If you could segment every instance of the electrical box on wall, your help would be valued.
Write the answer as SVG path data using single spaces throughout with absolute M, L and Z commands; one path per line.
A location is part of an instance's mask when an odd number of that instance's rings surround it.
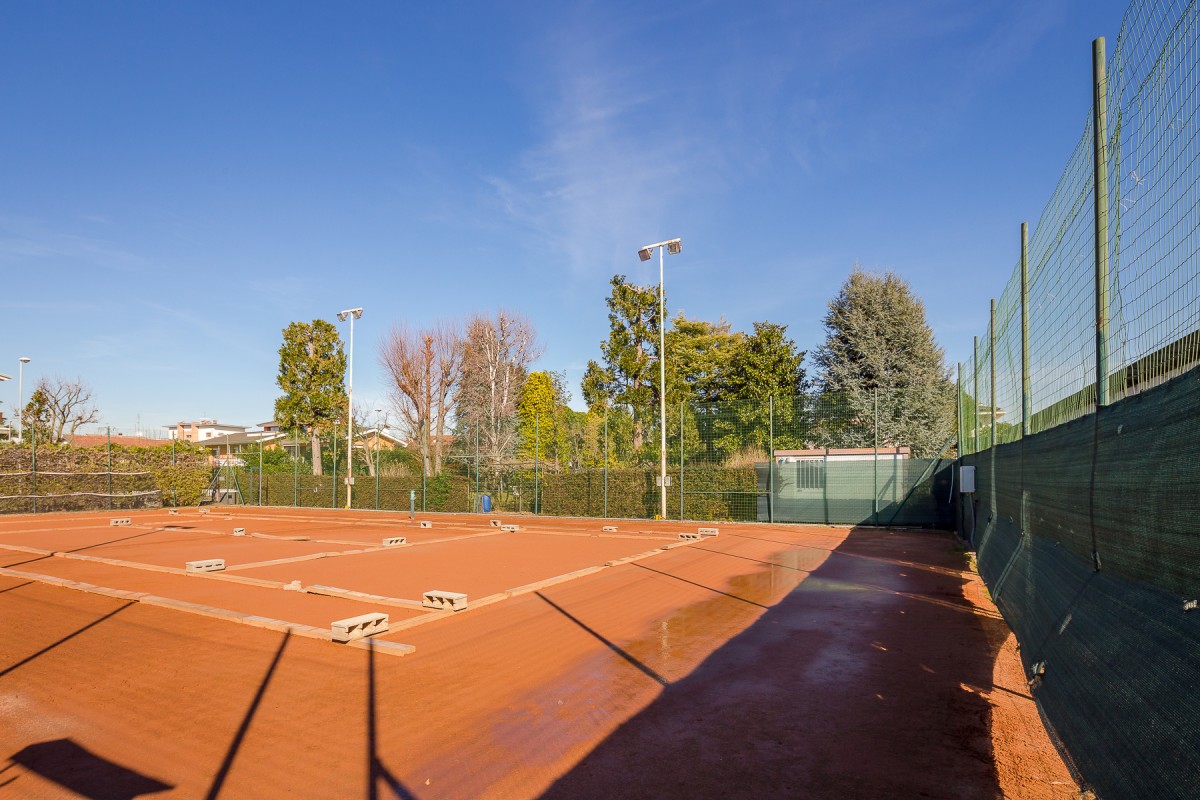
M 976 489 L 975 484 L 975 472 L 976 468 L 973 466 L 960 466 L 960 493 L 975 493 Z

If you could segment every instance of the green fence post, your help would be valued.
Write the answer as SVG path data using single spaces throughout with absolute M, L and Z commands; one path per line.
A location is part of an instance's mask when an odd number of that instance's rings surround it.
M 957 420 L 958 424 L 957 445 L 958 455 L 960 458 L 965 455 L 964 444 L 964 423 L 963 402 L 964 398 L 962 370 L 962 363 L 958 361 L 957 368 L 957 373 L 958 377 L 957 384 Z
M 993 297 L 990 302 L 989 341 L 990 367 L 990 448 L 994 452 L 997 442 L 997 415 L 996 368 L 996 301 Z
M 479 428 L 476 424 L 475 459 L 475 497 L 473 505 L 473 511 L 481 511 L 480 502 L 480 477 L 479 473 L 480 465 L 480 445 Z
M 874 388 L 873 393 L 874 419 L 873 449 L 874 453 L 873 486 L 873 524 L 878 525 L 879 516 L 878 499 L 878 475 L 879 421 L 878 388 Z
M 111 443 L 111 427 L 107 427 L 106 432 L 107 475 L 108 497 L 108 506 L 110 510 L 113 508 L 112 495 L 112 466 Z
M 337 435 L 332 435 L 332 495 L 330 508 L 337 508 Z
M 37 430 L 35 428 L 31 433 L 30 441 L 31 443 L 31 493 L 33 508 L 33 512 L 37 513 L 37 494 L 36 451 Z
M 263 504 L 263 444 L 260 437 L 259 444 L 259 476 L 258 499 L 257 505 L 261 507 Z
M 978 343 L 978 336 L 973 336 L 973 357 L 972 361 L 973 379 L 973 420 L 972 443 L 972 452 L 976 454 L 979 450 L 979 389 L 978 384 L 979 374 Z
M 177 484 L 178 478 L 176 468 L 175 438 L 171 440 L 172 451 L 171 455 L 172 473 L 172 481 L 173 507 L 177 507 Z
M 294 465 L 294 486 L 293 507 L 298 507 L 298 468 L 300 452 L 300 448 L 298 442 L 298 432 L 295 428 L 293 431 L 294 449 L 293 457 Z
M 375 433 L 376 454 L 375 452 L 375 510 L 379 510 L 379 489 L 380 467 L 381 433 L 378 427 Z
M 534 507 L 533 512 L 536 516 L 538 512 L 539 500 L 539 471 L 540 449 L 540 413 L 535 413 L 535 478 Z
M 769 429 L 768 452 L 768 522 L 773 523 L 774 475 L 774 467 L 775 461 L 773 441 L 774 427 L 774 414 L 773 393 L 769 397 Z
M 1096 408 L 1107 406 L 1109 402 L 1108 369 L 1108 288 L 1109 274 L 1108 251 L 1108 192 L 1106 102 L 1107 87 L 1104 36 L 1093 41 L 1093 75 L 1094 193 L 1095 265 L 1096 365 Z
M 603 476 L 604 502 L 603 517 L 608 518 L 608 484 L 609 450 L 608 405 L 606 400 L 604 415 L 604 469 Z
M 679 520 L 684 520 L 684 411 L 685 401 L 681 400 L 680 407 L 679 446 L 680 450 L 679 471 Z
M 1021 340 L 1022 390 L 1022 438 L 1030 434 L 1031 418 L 1031 395 L 1029 345 L 1028 288 L 1028 222 L 1021 222 L 1020 263 Z

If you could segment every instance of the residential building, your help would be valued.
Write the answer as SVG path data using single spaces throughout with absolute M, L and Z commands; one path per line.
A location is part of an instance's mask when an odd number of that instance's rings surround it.
M 242 433 L 246 431 L 246 426 L 221 424 L 216 420 L 202 419 L 197 421 L 189 422 L 181 421 L 173 426 L 163 426 L 169 430 L 169 438 L 193 442 L 203 442 L 218 436 L 223 436 L 236 433 Z

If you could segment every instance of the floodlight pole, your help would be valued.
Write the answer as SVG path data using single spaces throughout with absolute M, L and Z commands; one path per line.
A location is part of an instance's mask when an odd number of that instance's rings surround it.
M 345 508 L 349 510 L 352 506 L 353 475 L 352 471 L 353 435 L 353 409 L 352 405 L 354 320 L 362 317 L 363 307 L 344 310 L 338 313 L 339 320 L 344 321 L 349 317 L 350 325 L 350 341 L 348 367 L 347 459 L 346 483 L 347 487 Z
M 667 516 L 666 439 L 665 355 L 665 329 L 664 272 L 665 250 L 669 248 L 674 255 L 681 251 L 681 240 L 677 238 L 646 246 L 639 251 L 639 257 L 644 261 L 648 259 L 651 250 L 658 248 L 660 256 L 659 310 L 659 323 L 660 409 L 660 474 L 659 478 L 661 507 L 660 517 L 665 520 Z

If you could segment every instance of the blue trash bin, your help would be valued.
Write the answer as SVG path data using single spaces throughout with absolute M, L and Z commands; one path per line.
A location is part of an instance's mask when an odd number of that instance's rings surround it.
M 490 495 L 485 494 L 481 496 L 481 506 L 484 513 L 490 512 L 492 507 Z

